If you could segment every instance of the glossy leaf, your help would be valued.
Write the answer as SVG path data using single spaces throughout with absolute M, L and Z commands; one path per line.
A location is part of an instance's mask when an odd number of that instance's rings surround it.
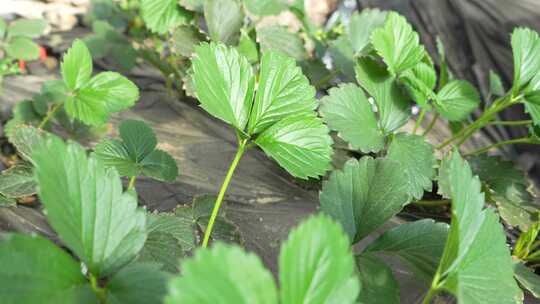
M 345 84 L 336 88 L 332 88 L 328 91 L 328 95 L 321 99 L 321 105 L 319 110 L 324 120 L 331 129 L 338 132 L 338 136 L 350 144 L 353 148 L 358 149 L 365 153 L 373 152 L 377 152 L 384 148 L 385 138 L 382 132 L 379 128 L 377 118 L 372 106 L 360 88 L 353 84 Z
M 38 303 L 51 304 L 55 303 L 78 304 L 93 304 L 98 302 L 86 278 L 81 271 L 80 264 L 69 255 L 50 241 L 42 237 L 37 236 L 15 235 L 9 235 L 0 244 L 0 261 L 3 265 L 0 270 L 0 296 L 3 304 L 29 304 Z
M 257 28 L 257 39 L 263 51 L 270 50 L 277 50 L 299 61 L 306 59 L 307 55 L 303 41 L 298 34 L 289 32 L 286 27 L 274 25 Z
M 65 144 L 60 138 L 51 137 L 41 146 L 36 148 L 32 155 L 36 166 L 36 175 L 39 186 L 39 196 L 45 208 L 48 220 L 63 242 L 68 247 L 84 261 L 91 273 L 99 277 L 110 275 L 134 259 L 144 244 L 146 237 L 146 221 L 145 212 L 137 208 L 137 198 L 134 191 L 123 193 L 120 177 L 115 169 L 105 169 L 105 165 L 93 157 L 87 157 L 84 149 L 76 143 Z
M 191 13 L 180 7 L 177 0 L 142 0 L 140 5 L 141 15 L 146 25 L 151 31 L 159 34 L 163 34 L 172 29 L 177 25 L 185 23 L 192 19 Z
M 23 36 L 21 37 L 35 38 L 41 36 L 44 32 L 49 23 L 43 19 L 19 19 L 10 23 L 8 29 L 8 36 L 12 37 Z
M 304 303 L 333 303 L 350 304 L 355 303 L 360 289 L 360 284 L 354 272 L 354 261 L 350 247 L 350 241 L 340 226 L 324 215 L 318 215 L 310 218 L 302 223 L 290 233 L 287 241 L 283 243 L 279 258 L 279 274 L 281 303 L 285 304 Z
M 258 257 L 251 253 L 247 253 L 238 247 L 217 243 L 209 249 L 199 249 L 192 258 L 183 260 L 181 267 L 182 271 L 182 276 L 175 278 L 169 282 L 169 292 L 165 300 L 165 304 L 199 304 L 203 303 L 272 304 L 277 303 L 277 295 L 276 286 L 270 272 L 266 270 Z
M 432 181 L 436 176 L 436 171 L 437 161 L 434 154 L 434 148 L 425 140 L 423 136 L 403 133 L 398 133 L 393 139 L 388 149 L 387 158 L 399 163 L 407 176 L 408 184 L 407 190 L 410 196 L 417 200 L 421 199 L 425 191 L 431 192 L 432 188 Z
M 512 32 L 511 42 L 513 54 L 514 70 L 513 90 L 515 93 L 522 88 L 537 74 L 540 69 L 540 39 L 535 31 L 527 28 L 517 28 Z
M 288 2 L 285 0 L 244 0 L 243 2 L 248 11 L 257 16 L 261 16 L 276 15 L 278 14 L 287 8 Z
M 204 5 L 204 15 L 210 37 L 212 41 L 219 42 L 229 45 L 236 45 L 238 42 L 239 34 L 243 23 L 244 15 L 240 2 L 236 0 L 205 0 Z
M 6 53 L 11 57 L 20 60 L 34 60 L 39 58 L 39 46 L 35 43 L 29 38 L 25 37 L 17 37 L 10 39 L 5 48 Z
M 333 171 L 328 180 L 324 182 L 319 196 L 322 212 L 328 214 L 343 226 L 353 244 L 358 242 L 379 227 L 396 214 L 408 203 L 407 178 L 399 163 L 386 159 L 374 159 L 370 157 L 364 157 L 359 160 L 351 159 L 344 165 L 343 170 Z
M 394 304 L 400 304 L 400 299 L 399 294 L 400 292 L 398 284 L 389 266 L 382 260 L 374 255 L 368 254 L 363 254 L 356 257 L 356 263 L 358 270 L 358 274 L 362 289 L 359 296 L 358 303 L 365 304 L 377 303 Z
M 371 35 L 375 29 L 383 26 L 387 16 L 387 12 L 376 9 L 363 9 L 360 13 L 354 12 L 351 16 L 348 23 L 345 28 L 346 33 L 353 49 L 356 54 L 364 52 L 370 44 Z
M 165 294 L 167 290 L 167 283 L 168 275 L 159 270 L 159 266 L 151 263 L 135 263 L 127 266 L 122 269 L 111 278 L 106 287 L 107 291 L 107 303 L 114 304 L 122 304 L 126 303 L 135 304 L 162 303 Z
M 480 98 L 476 89 L 469 82 L 461 80 L 454 80 L 445 85 L 438 93 L 434 101 L 434 106 L 437 112 L 443 117 L 451 121 L 461 121 L 468 117 L 478 106 L 480 102 Z
M 65 53 L 61 67 L 62 76 L 66 86 L 70 90 L 74 90 L 79 89 L 89 81 L 92 75 L 93 68 L 91 55 L 88 49 L 82 41 L 77 39 L 73 43 L 71 48 Z

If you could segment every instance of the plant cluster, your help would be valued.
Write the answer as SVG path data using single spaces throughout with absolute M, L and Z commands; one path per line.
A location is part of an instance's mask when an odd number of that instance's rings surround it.
M 511 35 L 515 74 L 512 86 L 506 92 L 495 76 L 484 110 L 474 121 L 468 118 L 481 105 L 481 97 L 472 84 L 453 78 L 444 60 L 444 48 L 439 43 L 439 67 L 433 60 L 406 19 L 393 11 L 365 10 L 325 29 L 314 27 L 305 16 L 302 0 L 289 5 L 277 0 L 251 1 L 144 0 L 122 2 L 123 10 L 102 0 L 93 21 L 95 33 L 84 42 L 77 39 L 62 59 L 62 80 L 47 82 L 34 98 L 15 105 L 13 118 L 6 126 L 8 138 L 20 154 L 20 162 L 0 175 L 0 203 L 13 206 L 19 198 L 38 194 L 48 220 L 67 252 L 42 237 L 13 234 L 0 241 L 0 260 L 5 266 L 0 272 L 0 295 L 5 303 L 338 303 L 400 303 L 400 288 L 386 257 L 396 256 L 427 286 L 423 303 L 429 303 L 441 293 L 452 295 L 460 303 L 523 303 L 522 287 L 539 297 L 540 278 L 530 270 L 539 267 L 540 251 L 538 209 L 525 174 L 503 159 L 486 153 L 504 144 L 539 143 L 537 128 L 540 123 L 540 37 L 529 29 L 517 28 Z M 119 139 L 103 139 L 89 152 L 73 140 L 66 143 L 52 132 L 74 139 L 103 130 L 111 114 L 131 108 L 139 98 L 138 86 L 117 72 L 103 72 L 93 75 L 92 54 L 106 56 L 117 48 L 104 43 L 128 43 L 127 38 L 110 23 L 136 30 L 139 18 L 149 31 L 136 34 L 159 41 L 172 38 L 179 53 L 153 48 L 149 51 L 135 44 L 134 52 L 165 56 L 168 81 L 188 81 L 203 110 L 230 126 L 237 135 L 238 149 L 217 196 L 197 196 L 190 206 L 179 205 L 172 213 L 148 213 L 137 206 L 136 179 L 143 176 L 166 182 L 175 181 L 179 170 L 173 157 L 159 148 L 153 130 L 142 121 L 126 120 L 119 124 Z M 279 259 L 279 286 L 258 257 L 239 248 L 244 239 L 222 206 L 230 182 L 243 154 L 250 148 L 260 148 L 296 179 L 319 178 L 332 169 L 334 141 L 345 142 L 352 157 L 326 176 L 319 194 L 320 212 L 301 223 L 282 244 Z M 272 15 L 288 9 L 302 20 L 302 33 L 316 45 L 313 58 L 295 56 L 279 42 L 292 34 L 279 29 L 257 29 L 245 15 Z M 474 133 L 491 124 L 530 126 L 531 135 L 464 153 L 459 149 Z M 449 211 L 449 223 L 425 219 L 409 222 L 381 232 L 383 225 L 411 204 L 421 208 L 442 207 Z M 322 59 L 327 53 L 334 59 L 332 72 L 325 67 L 325 87 L 342 78 L 346 81 L 328 89 L 322 99 L 315 98 L 321 83 L 308 75 L 304 63 Z M 454 134 L 436 147 L 425 138 L 437 121 L 443 119 L 452 125 Z M 531 121 L 497 121 L 500 110 L 523 103 Z M 522 232 L 510 251 L 501 220 L 506 226 Z M 421 110 L 410 132 L 403 127 L 413 118 L 412 106 Z M 429 112 L 433 118 L 420 135 L 419 130 Z M 208 32 L 202 33 L 196 25 L 201 16 Z M 112 11 L 126 13 L 114 23 Z M 124 192 L 120 177 L 130 178 Z M 366 238 L 380 232 L 370 243 Z

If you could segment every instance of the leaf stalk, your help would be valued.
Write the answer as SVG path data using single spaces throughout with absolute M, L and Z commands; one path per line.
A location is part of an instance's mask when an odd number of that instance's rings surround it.
M 55 114 L 63 104 L 63 102 L 62 102 L 54 105 L 48 112 L 46 116 L 41 122 L 38 127 L 38 129 L 43 129 L 45 126 Z

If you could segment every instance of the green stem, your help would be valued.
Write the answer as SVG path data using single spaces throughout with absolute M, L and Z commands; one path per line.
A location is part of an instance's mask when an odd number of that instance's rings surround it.
M 451 204 L 451 201 L 446 199 L 442 199 L 444 200 L 421 200 L 413 202 L 413 204 L 421 206 L 433 207 L 436 206 L 446 206 Z
M 423 133 L 422 135 L 425 136 L 432 130 L 435 124 L 439 117 L 439 113 L 436 113 L 433 117 L 430 123 Z
M 476 155 L 487 152 L 492 149 L 495 148 L 506 145 L 515 144 L 531 143 L 529 138 L 524 137 L 524 138 L 513 139 L 509 140 L 501 141 L 490 145 L 471 152 L 464 154 L 467 156 L 472 155 Z
M 531 120 L 517 120 L 515 121 L 492 121 L 487 124 L 490 125 L 504 125 L 509 126 L 524 125 L 528 125 L 533 123 L 533 121 Z
M 100 304 L 105 304 L 106 302 L 106 289 L 99 286 L 98 287 L 97 279 L 94 275 L 90 274 L 89 277 L 92 289 L 96 295 Z
M 235 170 L 242 156 L 246 149 L 248 143 L 248 139 L 241 140 L 236 154 L 234 159 L 231 164 L 224 180 L 217 198 L 207 227 L 205 231 L 202 247 L 205 248 L 207 247 L 212 231 L 217 216 L 224 197 Z
M 422 302 L 422 304 L 430 304 L 433 298 L 439 291 L 439 289 L 434 287 L 435 286 L 431 286 L 428 292 L 424 298 Z
M 418 129 L 421 125 L 421 124 L 424 119 L 426 112 L 426 110 L 424 109 L 422 109 L 417 120 L 416 121 L 413 131 L 413 135 L 414 133 L 415 135 Z
M 129 181 L 128 188 L 127 186 L 127 191 L 131 190 L 134 186 L 136 181 L 136 176 L 132 176 Z
M 38 128 L 39 129 L 43 129 L 45 126 L 63 104 L 64 103 L 57 103 L 49 110 L 46 116 L 39 125 Z

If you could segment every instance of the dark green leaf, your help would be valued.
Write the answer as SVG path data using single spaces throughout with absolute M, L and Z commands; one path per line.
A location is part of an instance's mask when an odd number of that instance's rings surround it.
M 8 55 L 13 58 L 21 60 L 33 60 L 38 59 L 39 55 L 39 46 L 35 43 L 29 38 L 25 37 L 16 37 L 9 40 L 8 44 L 5 46 L 5 50 Z
M 177 53 L 184 56 L 189 57 L 195 52 L 195 47 L 201 42 L 206 40 L 204 34 L 199 31 L 196 27 L 188 25 L 183 25 L 176 27 L 172 35 L 172 50 Z
M 143 248 L 140 252 L 137 261 L 140 262 L 150 262 L 159 264 L 162 270 L 174 273 L 178 272 L 178 262 L 184 255 L 184 251 L 181 246 L 179 241 L 175 236 L 170 233 L 159 231 L 149 232 Z
M 127 152 L 135 162 L 140 162 L 148 156 L 154 150 L 157 145 L 157 139 L 153 130 L 142 121 L 134 120 L 123 120 L 119 127 L 119 133 Z
M 162 303 L 165 294 L 167 290 L 167 283 L 168 275 L 159 270 L 159 266 L 154 264 L 146 263 L 136 263 L 127 266 L 114 275 L 107 284 L 107 304 L 139 304 Z
M 480 98 L 476 88 L 472 86 L 469 82 L 462 80 L 453 80 L 443 87 L 438 93 L 434 101 L 434 105 L 437 112 L 443 117 L 451 121 L 461 121 L 468 117 L 478 106 L 480 102 Z
M 151 31 L 159 34 L 163 34 L 174 28 L 177 25 L 186 23 L 193 18 L 192 14 L 188 11 L 184 9 L 179 5 L 177 0 L 141 0 L 140 8 L 142 17 L 146 25 Z
M 336 70 L 340 72 L 344 77 L 346 81 L 354 81 L 355 75 L 355 68 L 356 60 L 354 56 L 354 51 L 352 47 L 351 42 L 345 36 L 341 36 L 335 40 L 330 42 L 328 49 L 328 51 L 331 57 Z
M 37 187 L 33 173 L 33 169 L 31 165 L 27 163 L 20 163 L 13 166 L 7 170 L 1 172 L 0 177 L 0 194 L 8 198 L 17 198 L 21 197 L 30 196 L 36 194 L 36 187 Z
M 526 266 L 519 262 L 514 262 L 514 275 L 518 282 L 534 296 L 535 298 L 540 299 L 540 276 L 537 275 Z
M 298 34 L 289 32 L 286 27 L 274 25 L 270 26 L 265 26 L 257 29 L 257 38 L 262 50 L 277 50 L 299 61 L 306 59 L 307 53 L 304 47 L 304 43 Z
M 244 16 L 241 5 L 238 0 L 205 0 L 204 5 L 204 15 L 210 37 L 212 41 L 219 42 L 229 45 L 237 45 L 241 27 L 242 27 Z
M 370 254 L 363 254 L 356 257 L 356 266 L 357 264 L 359 278 L 362 288 L 359 296 L 358 303 L 363 304 L 379 303 L 392 304 L 399 304 L 400 302 L 398 281 L 395 279 L 391 269 L 379 258 Z
M 0 207 L 9 207 L 16 206 L 17 203 L 15 199 L 10 198 L 3 196 L 5 195 L 0 194 Z
M 195 248 L 195 241 L 194 226 L 195 222 L 191 208 L 187 207 L 177 207 L 174 213 L 166 213 L 148 214 L 148 221 L 147 230 L 149 234 L 156 233 L 162 233 L 171 234 L 178 242 L 184 251 L 190 251 Z
M 161 181 L 173 182 L 178 175 L 178 168 L 176 162 L 172 156 L 168 153 L 160 149 L 154 151 L 141 161 L 141 170 L 142 175 L 148 176 Z

